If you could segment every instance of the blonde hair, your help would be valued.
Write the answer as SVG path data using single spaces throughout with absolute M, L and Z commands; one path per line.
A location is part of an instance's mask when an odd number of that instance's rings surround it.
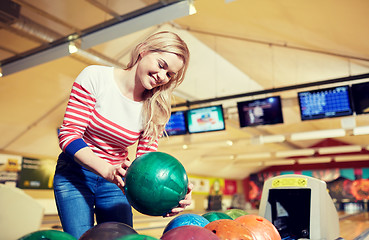
M 183 62 L 183 68 L 166 84 L 145 92 L 143 106 L 143 116 L 144 126 L 143 137 L 150 139 L 149 144 L 153 143 L 163 132 L 171 114 L 171 99 L 173 90 L 182 83 L 188 66 L 189 58 L 189 51 L 185 42 L 175 33 L 167 31 L 155 33 L 139 44 L 132 50 L 130 62 L 126 65 L 128 70 L 138 63 L 140 59 L 140 53 L 148 51 L 149 52 L 163 52 L 172 53 L 182 58 Z

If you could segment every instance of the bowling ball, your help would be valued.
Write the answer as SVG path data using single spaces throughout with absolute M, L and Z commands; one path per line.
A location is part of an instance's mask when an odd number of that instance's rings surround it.
M 209 212 L 202 215 L 205 218 L 210 222 L 221 219 L 228 219 L 232 220 L 232 218 L 228 215 L 222 212 L 212 211 L 213 212 Z
M 80 240 L 112 240 L 117 238 L 120 237 L 132 234 L 137 234 L 137 232 L 130 226 L 126 224 L 117 222 L 104 222 L 106 223 L 101 223 L 96 225 L 90 229 L 85 232 L 79 239 Z
M 235 221 L 241 223 L 249 229 L 258 238 L 256 239 L 275 240 L 281 240 L 281 237 L 278 231 L 272 223 L 268 220 L 260 216 L 254 215 L 245 215 L 239 217 L 235 219 Z
M 183 214 L 178 216 L 174 218 L 168 223 L 163 232 L 164 233 L 171 229 L 181 226 L 188 225 L 194 225 L 198 226 L 203 227 L 209 223 L 209 222 L 207 219 L 202 216 L 195 214 L 187 213 L 189 214 Z
M 245 215 L 247 215 L 247 212 L 241 209 L 228 209 L 230 210 L 226 210 L 224 213 L 231 217 L 233 220 L 237 218 L 238 217 Z
M 204 228 L 209 230 L 213 232 L 215 234 L 222 240 L 257 240 L 257 239 L 250 230 L 240 223 L 235 221 L 236 220 L 224 219 L 220 219 L 211 222 L 204 227 Z
M 77 240 L 76 238 L 69 234 L 68 233 L 56 230 L 39 230 L 41 231 L 36 231 L 28 234 L 18 239 L 19 240 Z
M 180 226 L 172 229 L 168 231 L 162 235 L 161 240 L 220 240 L 220 238 L 215 234 L 208 230 L 203 227 L 198 226 L 194 225 L 183 225 L 185 226 Z
M 159 240 L 159 239 L 154 237 L 145 235 L 137 234 L 132 234 L 130 235 L 125 236 L 115 239 L 116 240 Z
M 149 152 L 135 159 L 127 171 L 125 179 L 125 185 L 124 190 L 128 200 L 132 206 L 134 208 L 141 213 L 152 216 L 162 216 L 169 212 L 175 207 L 179 206 L 179 201 L 184 199 L 187 193 L 188 185 L 188 178 L 184 167 L 177 159 L 170 155 L 162 152 Z

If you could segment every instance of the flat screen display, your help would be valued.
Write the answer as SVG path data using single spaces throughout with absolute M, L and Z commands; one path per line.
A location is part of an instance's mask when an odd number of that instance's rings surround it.
M 165 127 L 166 133 L 167 131 L 168 136 L 180 135 L 184 135 L 187 134 L 187 129 L 186 120 L 185 111 L 175 111 L 177 112 L 172 112 L 171 116 L 168 122 Z
M 335 117 L 345 116 L 352 115 L 353 111 L 351 101 L 350 91 L 348 86 L 341 86 L 339 87 L 335 87 L 303 92 L 298 92 L 298 98 L 301 116 L 301 120 L 308 120 Z
M 369 113 L 369 82 L 364 82 L 366 83 L 353 84 L 351 87 L 352 98 L 353 100 L 354 110 L 356 113 L 357 114 L 365 114 Z
M 279 95 L 271 97 L 249 101 L 239 102 L 237 104 L 239 116 L 240 127 L 245 127 L 261 125 L 265 125 L 283 123 L 283 117 L 281 105 L 281 100 Z
M 188 129 L 189 133 L 195 133 L 215 131 L 225 130 L 225 123 L 222 104 L 216 106 L 212 106 L 193 109 L 188 110 L 187 113 Z
M 269 191 L 268 202 L 270 203 L 272 212 L 272 222 L 279 232 L 283 240 L 284 239 L 294 240 L 301 239 L 309 239 L 311 230 L 310 227 L 311 195 L 311 189 L 270 189 Z

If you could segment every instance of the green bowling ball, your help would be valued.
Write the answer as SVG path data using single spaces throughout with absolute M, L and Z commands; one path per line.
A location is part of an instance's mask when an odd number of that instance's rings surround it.
M 230 216 L 233 220 L 241 216 L 246 215 L 247 215 L 247 212 L 241 209 L 229 209 L 224 212 L 224 213 Z
M 150 152 L 136 158 L 128 169 L 126 174 L 124 191 L 129 202 L 136 210 L 144 214 L 152 216 L 162 216 L 169 212 L 175 207 L 179 205 L 179 201 L 184 199 L 187 193 L 188 179 L 185 169 L 181 163 L 175 158 L 167 153 L 159 152 Z
M 230 216 L 222 212 L 214 211 L 210 211 L 212 212 L 208 212 L 202 215 L 205 218 L 210 222 L 211 222 L 222 219 L 228 219 L 233 220 Z
M 28 234 L 18 239 L 19 240 L 76 240 L 78 239 L 69 234 L 68 233 L 56 230 L 40 230 Z
M 128 235 L 120 238 L 114 239 L 117 240 L 158 240 L 160 239 L 151 236 L 138 234 L 134 234 L 132 235 Z

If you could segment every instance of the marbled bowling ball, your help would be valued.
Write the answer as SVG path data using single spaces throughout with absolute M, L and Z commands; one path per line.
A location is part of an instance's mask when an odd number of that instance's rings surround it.
M 114 240 L 117 238 L 133 234 L 137 234 L 137 232 L 130 226 L 126 224 L 118 222 L 104 222 L 106 223 L 101 223 L 96 225 L 85 232 L 79 239 L 80 240 Z
M 209 230 L 199 226 L 191 225 L 187 225 L 183 226 L 180 226 L 176 228 L 174 228 L 168 231 L 162 235 L 161 240 L 220 240 L 220 238 Z
M 171 211 L 170 210 L 179 205 L 179 201 L 184 199 L 187 193 L 188 183 L 188 178 L 184 167 L 177 159 L 170 155 L 162 152 L 149 152 L 135 159 L 127 171 L 125 179 L 125 193 L 130 204 L 138 211 L 144 214 L 152 216 L 162 216 Z
M 38 240 L 45 239 L 52 240 L 77 240 L 76 238 L 69 234 L 68 233 L 56 230 L 40 230 L 28 234 L 18 239 L 19 240 Z
M 255 236 L 259 239 L 272 240 L 281 240 L 281 237 L 278 231 L 272 223 L 268 220 L 263 217 L 255 215 L 245 215 L 237 218 L 234 220 L 241 223 L 251 231 L 252 231 Z
M 208 212 L 202 215 L 204 217 L 210 222 L 215 221 L 221 219 L 228 219 L 232 220 L 232 218 L 228 215 L 222 212 L 214 211 L 210 211 L 212 212 Z
M 211 222 L 204 227 L 205 228 L 211 231 L 215 234 L 222 240 L 256 240 L 259 238 L 256 238 L 254 234 L 247 228 L 242 224 L 234 220 L 226 219 L 220 219 Z
M 205 218 L 202 216 L 195 214 L 188 213 L 186 214 L 182 214 L 177 216 L 170 221 L 166 226 L 163 232 L 163 233 L 167 232 L 167 231 L 180 226 L 189 225 L 193 225 L 203 227 L 209 223 L 209 221 Z
M 229 209 L 224 212 L 224 213 L 231 217 L 233 220 L 241 216 L 246 215 L 247 215 L 247 212 L 241 209 Z
M 128 235 L 115 239 L 116 240 L 158 240 L 160 239 L 151 236 L 139 234 L 130 234 L 132 235 Z

